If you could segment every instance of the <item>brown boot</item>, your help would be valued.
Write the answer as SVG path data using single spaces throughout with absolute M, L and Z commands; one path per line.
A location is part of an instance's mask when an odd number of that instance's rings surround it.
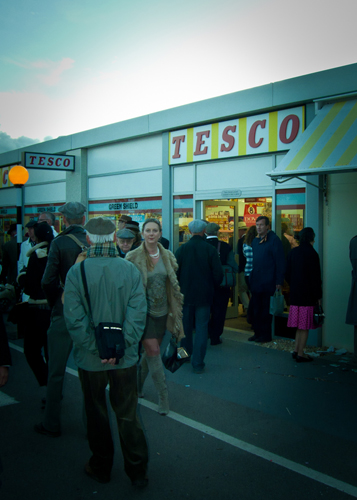
M 168 415 L 169 411 L 168 392 L 165 379 L 164 369 L 160 355 L 155 356 L 150 356 L 146 357 L 147 363 L 152 376 L 153 381 L 156 389 L 158 393 L 159 397 L 158 413 L 161 415 Z

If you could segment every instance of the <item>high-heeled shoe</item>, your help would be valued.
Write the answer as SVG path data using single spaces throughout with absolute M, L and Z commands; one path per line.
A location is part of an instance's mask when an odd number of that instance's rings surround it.
M 293 351 L 292 354 L 292 358 L 295 359 L 297 358 L 298 354 L 296 351 Z
M 312 362 L 313 360 L 314 359 L 309 356 L 305 357 L 306 356 L 301 356 L 297 355 L 296 358 L 296 362 L 300 363 L 301 362 Z

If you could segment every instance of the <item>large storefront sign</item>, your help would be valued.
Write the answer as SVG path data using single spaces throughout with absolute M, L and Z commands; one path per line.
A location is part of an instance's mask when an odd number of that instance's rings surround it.
M 305 127 L 305 109 L 304 106 L 241 118 L 175 131 L 169 133 L 169 164 L 177 164 L 228 158 L 289 150 L 294 141 L 301 135 Z

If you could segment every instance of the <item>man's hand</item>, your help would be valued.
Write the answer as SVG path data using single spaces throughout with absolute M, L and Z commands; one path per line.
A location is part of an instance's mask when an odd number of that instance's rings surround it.
M 8 379 L 8 375 L 9 369 L 8 367 L 0 366 L 0 387 L 2 387 L 7 383 Z
M 114 366 L 116 363 L 116 358 L 112 358 L 108 359 L 102 359 L 101 362 L 103 364 L 110 364 Z

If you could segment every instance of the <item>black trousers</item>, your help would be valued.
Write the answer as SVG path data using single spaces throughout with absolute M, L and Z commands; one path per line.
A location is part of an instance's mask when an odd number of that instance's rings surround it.
M 220 287 L 215 289 L 214 293 L 213 302 L 211 308 L 211 315 L 208 327 L 208 331 L 210 339 L 212 344 L 218 344 L 224 328 L 225 318 L 229 299 L 230 295 L 230 287 Z
M 28 315 L 26 327 L 24 331 L 24 352 L 26 359 L 40 386 L 47 386 L 48 370 L 47 332 L 50 325 L 50 317 L 51 311 L 48 309 L 42 309 L 38 306 L 30 305 L 28 308 Z M 44 351 L 45 359 L 42 354 L 42 347 Z
M 256 337 L 269 341 L 272 339 L 272 315 L 269 314 L 270 303 L 270 299 L 271 295 L 269 292 L 253 292 L 251 300 L 251 309 L 253 320 L 253 324 L 252 324 Z
M 90 448 L 93 454 L 89 462 L 92 469 L 99 475 L 109 475 L 113 465 L 114 449 L 106 401 L 106 387 L 109 382 L 109 396 L 112 408 L 116 416 L 122 452 L 124 459 L 124 470 L 131 480 L 144 478 L 147 470 L 148 456 L 148 448 L 143 430 L 137 415 L 137 367 L 135 365 L 125 369 L 115 369 L 96 372 L 86 371 L 78 367 L 78 372 L 84 396 L 85 409 L 87 418 L 87 433 Z

